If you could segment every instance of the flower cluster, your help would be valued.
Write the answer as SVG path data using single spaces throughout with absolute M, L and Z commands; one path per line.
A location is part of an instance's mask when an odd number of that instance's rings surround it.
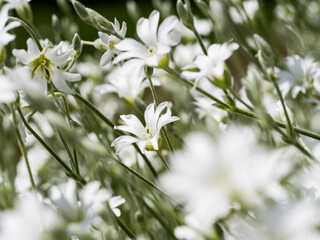
M 29 0 L 5 0 L 0 2 L 0 240 L 62 240 L 165 239 L 198 240 L 238 239 L 285 240 L 320 239 L 320 219 L 317 214 L 320 209 L 320 47 L 318 33 L 320 26 L 320 2 L 316 0 L 274 1 L 202 0 L 155 0 L 142 2 L 133 0 L 127 2 L 127 14 L 121 4 L 102 3 L 98 9 L 91 3 L 92 8 L 85 6 L 81 0 L 58 0 L 49 24 L 39 11 L 49 13 L 48 6 L 43 3 Z M 117 13 L 116 19 L 110 20 L 106 17 Z M 145 13 L 152 5 L 155 10 Z

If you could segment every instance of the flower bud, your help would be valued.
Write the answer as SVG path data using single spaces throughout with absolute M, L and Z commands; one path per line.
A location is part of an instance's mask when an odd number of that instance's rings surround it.
M 79 2 L 75 0 L 72 0 L 72 4 L 73 4 L 75 10 L 79 16 L 82 20 L 89 24 L 92 24 L 92 20 L 85 6 Z
M 138 20 L 140 15 L 141 15 L 140 13 L 140 9 L 139 9 L 137 4 L 134 0 L 130 0 L 126 2 L 126 6 L 129 16 L 135 21 L 137 21 Z
M 108 50 L 108 46 L 100 39 L 98 39 L 94 41 L 94 46 L 96 49 L 104 52 Z
M 29 4 L 27 3 L 24 4 L 20 7 L 16 9 L 16 11 L 19 17 L 25 21 L 29 23 L 33 21 L 33 17 L 32 10 Z
M 55 33 L 56 36 L 57 32 L 59 35 L 61 31 L 60 24 L 58 17 L 54 14 L 52 16 L 52 23 L 53 29 Z
M 80 36 L 76 33 L 73 38 L 72 43 L 73 48 L 76 52 L 78 57 L 81 54 L 82 50 L 82 44 L 83 46 Z
M 67 0 L 56 0 L 57 4 L 59 7 L 61 11 L 62 11 L 67 15 L 71 12 L 70 7 L 70 5 L 69 5 Z
M 212 83 L 218 87 L 224 89 L 229 89 L 232 85 L 232 77 L 229 70 L 226 68 L 225 68 L 223 76 L 219 77 L 215 77 L 214 79 L 211 79 Z
M 86 8 L 87 11 L 91 18 L 93 19 L 92 24 L 93 26 L 99 30 L 106 32 L 110 34 L 112 34 L 114 31 L 113 27 L 110 21 L 109 21 L 97 12 L 92 9 L 88 8 Z
M 149 65 L 145 65 L 144 67 L 144 71 L 147 78 L 151 78 L 151 77 L 153 73 L 154 68 L 153 70 L 153 68 L 148 66 Z
M 191 8 L 189 0 L 185 0 L 185 2 L 184 4 L 182 0 L 178 0 L 177 3 L 177 11 L 179 16 L 183 23 L 187 28 L 192 29 L 194 28 L 194 23 L 193 16 L 191 10 Z

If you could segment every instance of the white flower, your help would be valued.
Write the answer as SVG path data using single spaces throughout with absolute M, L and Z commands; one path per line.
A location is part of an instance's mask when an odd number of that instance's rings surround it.
M 228 113 L 212 105 L 216 102 L 196 92 L 192 92 L 193 95 L 195 100 L 194 104 L 196 105 L 196 109 L 195 109 L 200 119 L 206 117 L 211 117 L 214 119 L 219 123 L 228 115 Z M 199 84 L 200 87 L 215 96 L 220 100 L 224 100 L 222 98 L 223 94 L 223 90 L 214 86 L 208 80 L 204 79 Z
M 8 3 L 6 5 L 10 7 L 10 8 L 19 9 L 23 8 L 24 6 L 28 4 L 31 0 L 5 0 L 3 1 Z
M 197 31 L 201 36 L 208 36 L 211 32 L 213 28 L 212 27 L 212 23 L 207 19 L 200 19 L 196 17 L 194 17 L 194 24 Z M 184 39 L 191 41 L 196 39 L 194 33 L 181 22 L 178 22 L 181 24 L 178 24 L 178 29 L 181 34 L 181 37 Z M 198 44 L 197 45 L 200 47 Z
M 13 102 L 16 98 L 15 90 L 16 90 L 14 83 L 5 75 L 0 74 L 0 103 L 8 103 Z
M 3 46 L 7 45 L 10 42 L 15 39 L 15 35 L 11 34 L 8 33 L 8 31 L 16 27 L 20 26 L 20 23 L 15 21 L 10 23 L 7 26 L 6 24 L 8 20 L 8 10 L 9 10 L 8 6 L 5 6 L 1 9 L 0 14 L 0 47 Z
M 61 220 L 53 209 L 45 205 L 38 200 L 36 196 L 31 194 L 27 194 L 20 200 L 14 209 L 10 211 L 2 212 L 0 216 L 0 239 L 7 240 L 15 240 L 22 239 L 39 240 L 43 239 L 49 236 L 49 232 L 58 226 L 61 222 Z
M 190 44 L 184 45 L 180 44 L 175 48 L 174 52 L 173 57 L 174 62 L 177 66 L 181 68 L 186 66 L 192 64 L 195 57 L 196 56 L 202 53 L 201 46 L 200 48 L 199 44 Z
M 171 116 L 171 111 L 168 106 L 168 102 L 163 102 L 155 109 L 155 104 L 150 104 L 146 109 L 144 115 L 146 124 L 145 128 L 138 118 L 134 115 L 121 115 L 120 117 L 126 125 L 116 126 L 115 129 L 131 133 L 135 135 L 135 137 L 131 136 L 121 136 L 114 140 L 111 146 L 116 148 L 117 155 L 123 147 L 136 142 L 138 146 L 143 153 L 145 153 L 145 150 L 158 150 L 159 148 L 158 142 L 160 137 L 160 131 L 163 126 L 172 122 L 179 120 L 179 118 L 175 116 Z M 160 115 L 165 108 L 167 108 L 167 112 L 160 116 Z
M 134 58 L 143 59 L 148 66 L 156 67 L 162 64 L 166 61 L 167 55 L 170 51 L 172 46 L 176 45 L 180 40 L 180 34 L 175 30 L 178 20 L 176 16 L 170 16 L 165 19 L 160 25 L 158 30 L 159 16 L 159 11 L 154 11 L 150 14 L 149 19 L 143 18 L 139 19 L 137 26 L 137 33 L 143 44 L 131 38 L 125 39 L 116 44 L 115 47 L 122 52 L 115 58 L 114 63 L 118 63 L 119 62 L 127 59 Z
M 117 217 L 120 217 L 121 215 L 121 211 L 116 207 L 118 207 L 124 203 L 125 203 L 125 199 L 120 196 L 115 196 L 108 199 L 108 203 L 111 209 Z
M 247 17 L 248 16 L 251 20 L 259 9 L 259 5 L 257 0 L 249 0 L 247 1 L 243 1 L 243 5 L 245 12 L 241 9 L 241 7 L 236 8 L 234 7 L 230 7 L 229 10 L 230 16 L 231 16 L 233 21 L 236 23 L 240 24 L 245 22 Z M 240 4 L 242 4 L 241 2 Z
M 77 195 L 77 189 L 75 181 L 70 180 L 65 184 L 51 187 L 50 192 L 50 198 L 52 202 L 58 209 L 62 214 L 62 215 L 70 221 L 80 222 L 81 221 L 90 224 L 90 221 L 94 221 L 95 215 L 103 208 L 102 204 L 108 200 L 111 196 L 110 192 L 104 189 L 100 189 L 100 184 L 97 182 L 91 182 L 86 185 Z
M 28 50 L 18 50 L 14 49 L 13 54 L 18 60 L 26 66 L 22 68 L 27 69 L 29 74 L 29 78 L 38 82 L 41 87 L 42 92 L 46 92 L 47 87 L 47 83 L 51 81 L 58 90 L 68 93 L 72 93 L 72 91 L 65 81 L 66 80 L 71 82 L 75 81 L 79 81 L 81 78 L 80 74 L 72 73 L 67 72 L 60 68 L 62 66 L 66 63 L 72 51 L 72 49 L 62 52 L 61 48 L 63 44 L 62 41 L 59 45 L 52 47 L 46 46 L 41 52 L 35 42 L 30 38 L 27 41 Z
M 230 58 L 233 52 L 240 47 L 237 43 L 231 43 L 229 44 L 225 43 L 223 44 L 215 44 L 211 45 L 208 49 L 208 55 L 198 55 L 194 62 L 194 66 L 186 66 L 185 69 L 191 68 L 195 67 L 199 69 L 199 71 L 183 71 L 181 75 L 184 78 L 189 79 L 187 80 L 195 79 L 195 87 L 201 78 L 205 78 L 212 81 L 216 78 L 220 79 L 219 78 L 223 77 L 225 65 L 225 61 Z
M 167 192 L 176 198 L 186 202 L 187 215 L 185 219 L 187 225 L 209 236 L 212 230 L 212 224 L 218 219 L 226 216 L 229 212 L 231 207 L 231 203 L 237 202 L 245 208 L 249 208 L 263 205 L 264 197 L 269 197 L 276 200 L 283 199 L 285 195 L 278 181 L 284 173 L 278 171 L 278 153 L 271 152 L 258 148 L 255 144 L 255 137 L 252 131 L 248 129 L 241 129 L 230 128 L 216 141 L 207 135 L 202 133 L 196 133 L 187 137 L 185 144 L 186 148 L 176 153 L 171 167 L 172 172 L 166 174 L 160 179 L 162 185 Z
M 125 63 L 112 71 L 107 77 L 109 84 L 104 84 L 97 87 L 98 91 L 103 94 L 104 93 L 113 92 L 117 93 L 120 98 L 126 99 L 129 103 L 133 103 L 138 96 L 142 94 L 143 90 L 149 86 L 149 82 L 146 78 L 144 71 L 140 64 L 134 64 L 138 62 L 134 60 L 130 60 Z M 152 78 L 153 84 L 156 86 L 160 85 L 159 80 L 158 82 L 156 78 Z
M 49 154 L 43 147 L 39 145 L 35 145 L 35 146 L 30 149 L 29 149 L 27 154 L 30 164 L 30 166 L 34 181 L 36 185 L 38 184 L 39 180 L 38 176 L 38 172 L 43 166 L 49 158 Z M 24 193 L 28 191 L 30 189 L 31 185 L 30 179 L 25 160 L 22 156 L 17 166 L 17 175 L 15 179 L 15 185 L 16 191 L 20 193 Z
M 114 55 L 120 53 L 120 51 L 115 48 L 115 44 L 117 44 L 120 40 L 119 38 L 113 35 L 110 35 L 106 33 L 100 32 L 98 32 L 100 38 L 102 42 L 106 44 L 107 48 L 107 50 L 102 56 L 100 61 L 100 65 L 103 66 L 107 65 L 111 60 Z M 120 29 L 120 25 L 117 19 L 115 19 L 115 23 L 111 23 L 115 32 L 121 36 L 124 37 L 126 33 L 127 29 L 127 26 L 125 22 L 122 23 L 122 27 Z
M 300 92 L 305 94 L 307 90 L 312 84 L 314 80 L 318 80 L 320 72 L 319 71 L 319 65 L 312 59 L 308 57 L 302 59 L 299 55 L 294 55 L 286 58 L 285 64 L 288 70 L 281 71 L 276 75 L 278 75 L 280 88 L 285 96 L 290 92 L 293 98 L 296 98 Z M 314 87 L 318 86 L 316 82 Z

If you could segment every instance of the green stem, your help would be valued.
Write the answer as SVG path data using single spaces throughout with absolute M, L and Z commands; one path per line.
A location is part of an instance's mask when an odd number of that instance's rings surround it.
M 97 109 L 92 105 L 94 104 L 92 104 L 81 96 L 80 94 L 76 93 L 72 95 L 83 103 L 93 112 L 102 120 L 110 127 L 114 129 L 115 125 L 114 123 L 107 118 Z
M 164 158 L 159 150 L 156 151 L 156 152 L 159 157 L 160 158 L 162 162 L 169 171 L 171 171 L 169 166 L 165 159 Z
M 33 129 L 27 122 L 25 119 L 21 110 L 20 107 L 17 107 L 17 110 L 21 118 L 21 119 L 26 127 L 31 133 L 40 143 L 42 146 L 46 148 L 46 149 L 57 161 L 65 170 L 67 174 L 68 175 L 77 181 L 78 181 L 85 186 L 86 182 L 82 177 L 75 175 L 72 171 L 63 161 L 49 146 Z
M 130 168 L 122 162 L 121 161 L 114 158 L 113 156 L 109 155 L 110 158 L 117 164 L 118 164 L 139 179 L 146 184 L 157 191 L 165 196 L 170 198 L 169 196 L 160 189 L 153 183 L 137 172 Z
M 108 207 L 109 209 L 112 213 L 114 219 L 118 226 L 126 233 L 129 238 L 135 240 L 137 239 L 133 233 L 129 229 L 114 213 L 108 203 Z
M 209 93 L 202 89 L 196 86 L 196 90 L 214 101 L 227 109 L 235 113 L 251 118 L 256 119 L 260 119 L 254 113 L 243 110 L 238 108 L 230 109 L 228 105 L 213 96 Z M 293 126 L 292 127 L 292 128 L 295 132 L 303 135 L 320 141 L 320 134 L 318 134 L 308 130 Z M 166 67 L 162 69 L 166 71 L 176 79 L 190 87 L 194 87 L 192 83 L 182 78 L 180 78 L 179 73 L 175 72 L 174 70 L 167 67 Z M 278 126 L 285 129 L 288 128 L 286 124 L 282 122 L 274 120 L 274 123 Z
M 60 139 L 62 143 L 62 144 L 66 151 L 69 158 L 69 160 L 71 167 L 74 173 L 75 171 L 76 173 L 75 168 L 76 170 L 74 162 L 73 157 L 69 148 L 66 141 L 65 140 L 63 136 L 60 131 L 56 129 L 56 133 L 57 132 Z
M 293 126 L 293 129 L 295 132 L 303 135 L 320 141 L 320 134 L 315 133 L 308 130 Z M 244 110 L 237 108 L 233 109 L 235 110 L 231 110 L 235 113 L 251 118 L 255 119 L 259 119 L 254 113 L 248 112 Z M 274 123 L 278 126 L 282 128 L 286 129 L 287 125 L 285 123 L 278 121 L 274 120 Z
M 36 188 L 33 176 L 30 165 L 29 161 L 25 147 L 25 146 L 19 131 L 20 130 L 16 129 L 16 134 L 19 142 L 19 146 L 22 154 L 25 160 L 25 161 L 27 168 L 28 173 L 33 190 L 34 189 L 36 189 Z
M 150 87 L 152 94 L 156 107 L 158 107 L 159 103 L 154 86 L 152 80 L 150 76 L 146 77 L 148 78 Z M 174 153 L 174 150 L 167 133 L 165 127 L 161 129 L 161 133 L 162 133 L 169 148 L 172 154 Z
M 201 47 L 202 50 L 205 55 L 208 55 L 207 50 L 201 38 L 201 37 L 198 32 L 196 28 L 194 27 L 193 26 L 192 30 L 195 35 L 196 38 Z
M 152 94 L 156 107 L 159 105 L 158 99 L 156 93 L 153 83 L 150 76 L 146 77 L 148 78 L 150 87 Z
M 229 90 L 234 97 L 245 106 L 250 110 L 253 111 L 253 108 L 239 97 L 237 93 L 231 88 Z
M 18 21 L 24 28 L 29 34 L 35 42 L 40 50 L 42 50 L 42 47 L 36 34 L 33 30 L 27 23 L 20 19 L 15 17 L 11 17 L 10 15 L 9 20 L 9 21 L 13 22 L 14 21 Z
M 31 184 L 33 189 L 37 189 L 36 188 L 33 176 L 30 165 L 28 157 L 26 150 L 25 145 L 22 138 L 18 128 L 18 121 L 17 121 L 15 112 L 13 108 L 13 105 L 10 106 L 12 113 L 13 119 L 15 126 L 15 130 L 18 140 L 20 149 L 23 156 L 24 157 L 27 168 L 28 173 Z
M 293 127 L 291 123 L 290 118 L 288 113 L 287 108 L 282 95 L 278 85 L 276 81 L 277 80 L 273 80 L 273 83 L 280 100 L 282 107 L 284 111 L 286 120 L 287 122 L 288 130 L 290 137 L 293 137 Z
M 174 70 L 168 67 L 164 67 L 163 70 L 164 70 L 174 77 L 174 78 L 178 80 L 189 87 L 194 87 L 194 84 L 185 79 L 181 78 L 180 79 L 180 74 Z M 213 96 L 209 93 L 203 89 L 197 86 L 195 88 L 196 90 L 217 103 L 226 108 L 229 108 L 229 106 L 225 103 Z

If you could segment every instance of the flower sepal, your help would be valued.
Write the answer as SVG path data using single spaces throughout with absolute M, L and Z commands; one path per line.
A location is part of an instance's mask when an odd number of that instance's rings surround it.
M 223 74 L 221 77 L 219 77 L 215 76 L 213 79 L 209 79 L 214 85 L 222 89 L 229 89 L 232 85 L 232 77 L 229 70 L 226 67 Z

